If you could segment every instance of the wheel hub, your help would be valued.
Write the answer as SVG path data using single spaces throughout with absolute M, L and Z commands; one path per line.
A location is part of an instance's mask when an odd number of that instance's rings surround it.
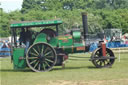
M 40 62 L 44 62 L 45 61 L 45 57 L 41 55 L 39 55 L 39 60 Z

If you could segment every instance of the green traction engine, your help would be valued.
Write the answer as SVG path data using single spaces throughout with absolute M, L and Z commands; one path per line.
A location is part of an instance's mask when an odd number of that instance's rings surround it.
M 83 25 L 83 33 L 78 29 L 72 30 L 69 34 L 63 35 L 59 35 L 59 25 L 63 23 L 62 22 L 61 20 L 57 20 L 39 21 L 28 22 L 24 21 L 20 22 L 12 23 L 10 27 L 12 32 L 11 49 L 11 58 L 13 62 L 14 68 L 15 69 L 23 69 L 28 67 L 34 71 L 37 72 L 43 72 L 51 70 L 53 67 L 54 66 L 63 66 L 66 59 L 67 60 L 68 59 L 68 55 L 74 53 L 82 53 L 89 52 L 89 44 L 87 44 L 88 40 L 88 34 L 87 19 L 87 15 L 86 13 L 82 13 Z M 90 60 L 95 66 L 99 68 L 108 67 L 112 66 L 115 60 L 115 58 L 114 54 L 110 49 L 106 48 L 105 44 L 102 42 L 101 42 L 98 49 L 95 50 L 90 58 Z M 23 29 L 27 30 L 30 29 L 35 31 L 31 31 L 31 33 L 26 36 L 26 34 L 23 34 L 23 39 L 20 40 L 21 43 L 17 42 L 18 41 L 17 36 L 21 37 L 20 33 L 21 32 L 19 31 Z M 28 42 L 24 39 L 27 37 L 29 37 L 29 45 L 27 46 L 26 42 Z M 54 29 L 50 29 L 50 27 L 52 28 Z

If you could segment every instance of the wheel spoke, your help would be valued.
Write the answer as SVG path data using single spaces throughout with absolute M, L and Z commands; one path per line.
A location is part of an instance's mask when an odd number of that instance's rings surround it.
M 44 50 L 44 45 L 42 45 L 41 51 L 42 55 Z
M 28 59 L 38 59 L 38 57 L 28 57 Z
M 45 70 L 45 66 L 42 62 L 43 66 L 44 71 Z
M 37 48 L 40 54 L 40 51 L 41 53 L 39 46 L 37 46 Z
M 108 63 L 107 64 L 109 63 L 108 59 L 104 60 Z
M 36 62 L 38 60 L 35 60 L 30 63 L 31 64 L 32 64 Z
M 97 65 L 100 61 L 98 60 L 96 61 Z
M 106 66 L 105 60 L 103 60 L 104 66 Z
M 38 65 L 39 61 L 38 60 L 34 67 L 35 69 L 37 65 Z
M 46 58 L 53 58 L 53 56 L 46 56 Z
M 37 54 L 33 53 L 30 52 L 29 54 L 36 56 L 39 56 Z
M 109 60 L 108 64 L 111 65 L 111 62 Z
M 49 59 L 44 59 L 49 62 L 53 63 L 55 62 Z
M 102 66 L 102 61 L 100 61 L 100 66 Z
M 53 52 L 51 51 L 47 52 L 44 56 L 46 56 L 50 54 L 51 53 Z
M 49 68 L 50 66 L 47 62 L 46 60 L 45 63 L 46 63 Z
M 47 47 L 44 52 L 44 53 L 47 52 L 47 51 L 49 47 Z
M 39 54 L 35 48 L 32 49 L 36 52 L 37 55 L 39 55 Z
M 40 70 L 41 66 L 39 62 L 38 70 Z

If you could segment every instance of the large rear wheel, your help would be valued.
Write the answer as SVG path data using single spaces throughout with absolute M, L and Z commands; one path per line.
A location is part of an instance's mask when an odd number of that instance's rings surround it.
M 55 48 L 52 48 L 49 44 L 45 43 L 35 43 L 37 44 L 33 44 L 32 47 L 31 45 L 27 52 L 26 59 L 26 61 L 28 65 L 33 71 L 38 72 L 43 72 L 51 70 L 54 65 L 56 64 L 57 58 L 56 53 L 54 49 Z

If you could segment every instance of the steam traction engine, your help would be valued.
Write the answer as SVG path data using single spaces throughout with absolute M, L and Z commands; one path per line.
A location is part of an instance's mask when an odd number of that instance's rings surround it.
M 53 66 L 61 66 L 66 59 L 68 59 L 68 54 L 75 53 L 82 53 L 89 52 L 89 49 L 88 49 L 90 45 L 88 43 L 88 34 L 87 19 L 87 15 L 86 13 L 82 13 L 83 25 L 83 36 L 82 33 L 78 30 L 72 30 L 70 34 L 66 35 L 58 35 L 58 33 L 59 25 L 63 23 L 62 22 L 61 20 L 41 21 L 29 22 L 19 22 L 11 24 L 12 36 L 12 40 L 11 51 L 12 55 L 11 57 L 13 61 L 14 67 L 14 69 L 22 69 L 28 67 L 34 71 L 37 72 L 43 72 L 51 70 Z M 99 48 L 96 49 L 92 54 L 90 58 L 90 60 L 95 66 L 99 68 L 108 67 L 112 66 L 113 62 L 114 64 L 115 58 L 114 53 L 108 48 L 106 48 L 105 44 L 102 42 L 99 43 Z M 37 33 L 32 35 L 32 36 L 36 36 L 35 37 L 31 39 L 29 47 L 26 52 L 26 47 L 24 46 L 19 46 L 16 41 L 17 41 L 16 36 L 17 38 L 17 34 L 16 30 L 22 29 L 24 28 L 28 29 L 34 27 L 48 27 L 46 26 L 51 26 L 56 27 L 56 31 L 55 31 L 52 29 L 44 29 Z M 34 28 L 37 29 L 39 28 Z

